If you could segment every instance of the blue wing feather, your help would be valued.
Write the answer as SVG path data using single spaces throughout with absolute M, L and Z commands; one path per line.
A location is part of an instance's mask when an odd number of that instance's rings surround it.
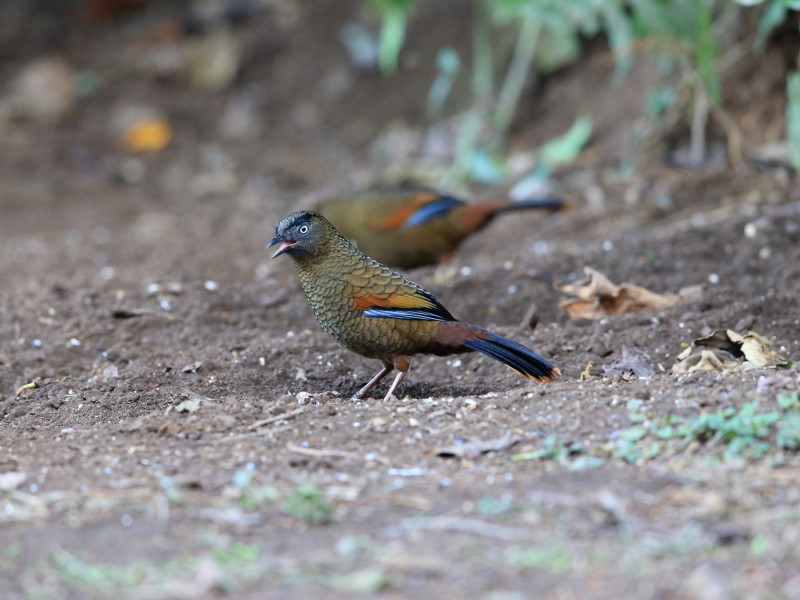
M 402 307 L 382 306 L 377 305 L 366 308 L 362 313 L 365 316 L 370 317 L 389 318 L 407 320 L 414 320 L 437 321 L 443 322 L 456 320 L 445 307 L 441 305 L 438 301 L 428 290 L 418 289 L 415 293 L 422 298 L 428 306 L 410 307 L 406 306 Z
M 440 196 L 419 208 L 408 217 L 402 226 L 405 229 L 416 226 L 434 219 L 448 213 L 456 207 L 464 204 L 463 200 L 447 196 Z
M 373 317 L 392 318 L 396 319 L 409 320 L 444 321 L 450 321 L 454 319 L 449 319 L 444 316 L 425 309 L 401 309 L 391 308 L 375 307 L 365 310 L 363 313 L 364 316 Z

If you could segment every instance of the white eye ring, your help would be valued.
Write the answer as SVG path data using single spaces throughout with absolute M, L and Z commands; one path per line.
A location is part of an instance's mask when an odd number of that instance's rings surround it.
M 308 225 L 303 224 L 299 229 L 299 233 L 303 235 L 305 235 L 307 232 L 308 234 L 309 229 Z

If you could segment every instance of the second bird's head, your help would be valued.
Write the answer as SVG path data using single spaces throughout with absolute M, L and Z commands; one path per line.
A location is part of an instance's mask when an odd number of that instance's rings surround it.
M 302 260 L 316 256 L 321 252 L 334 229 L 332 225 L 320 214 L 310 211 L 299 211 L 291 214 L 280 221 L 275 227 L 275 235 L 270 241 L 267 247 L 271 247 L 278 244 L 278 250 L 271 256 L 274 258 L 285 253 L 295 260 Z

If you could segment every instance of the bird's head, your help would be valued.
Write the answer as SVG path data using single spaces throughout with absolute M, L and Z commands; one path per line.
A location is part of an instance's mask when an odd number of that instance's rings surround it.
M 280 221 L 276 226 L 275 235 L 270 241 L 267 247 L 271 247 L 278 244 L 278 250 L 271 256 L 274 258 L 285 253 L 295 260 L 301 260 L 318 255 L 324 248 L 333 230 L 333 226 L 320 214 L 310 211 L 299 211 L 291 214 Z

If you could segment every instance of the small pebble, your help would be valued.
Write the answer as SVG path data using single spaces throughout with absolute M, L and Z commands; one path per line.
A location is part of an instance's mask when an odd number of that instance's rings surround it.
M 96 227 L 91 231 L 90 235 L 92 239 L 96 244 L 101 245 L 105 244 L 109 242 L 111 236 L 110 232 L 107 228 L 103 227 Z

